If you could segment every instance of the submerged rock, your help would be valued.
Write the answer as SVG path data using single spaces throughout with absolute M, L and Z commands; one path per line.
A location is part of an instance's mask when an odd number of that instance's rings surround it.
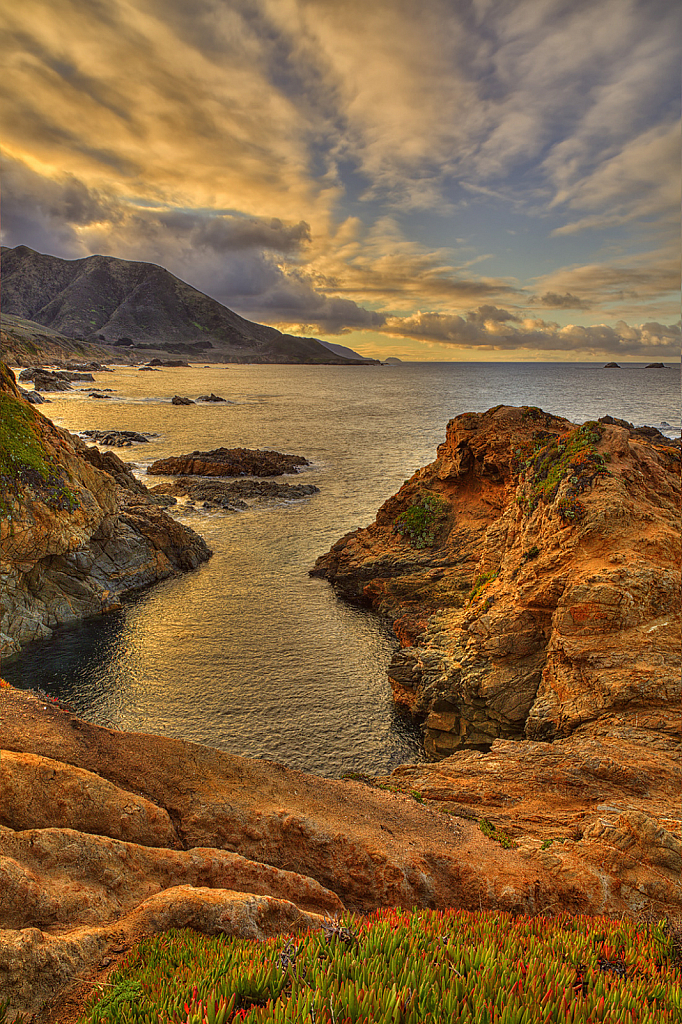
M 171 400 L 172 405 L 180 405 L 185 406 L 195 404 L 192 400 L 186 397 L 175 395 Z
M 224 403 L 227 401 L 222 397 L 218 396 L 213 393 L 209 395 L 202 395 L 197 398 L 196 402 L 217 403 Z
M 9 443 L 2 455 L 0 544 L 2 549 L 2 654 L 14 653 L 31 640 L 48 637 L 56 626 L 119 607 L 122 596 L 206 560 L 211 553 L 202 538 L 164 513 L 146 489 L 112 451 L 104 453 L 56 426 L 22 400 L 10 370 L 3 366 L 0 399 Z
M 146 471 L 151 475 L 239 476 L 243 475 L 272 476 L 298 472 L 300 466 L 309 465 L 309 461 L 300 456 L 291 455 L 268 450 L 251 450 L 240 448 L 229 449 L 220 448 L 206 452 L 195 451 L 189 454 L 157 460 Z

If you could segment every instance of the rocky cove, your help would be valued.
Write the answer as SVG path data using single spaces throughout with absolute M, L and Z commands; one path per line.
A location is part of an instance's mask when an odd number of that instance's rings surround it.
M 588 913 L 678 915 L 682 912 L 680 819 L 679 554 L 679 450 L 661 435 L 638 432 L 622 421 L 577 426 L 536 409 L 502 407 L 453 419 L 436 461 L 416 474 L 380 509 L 375 523 L 340 540 L 316 568 L 343 596 L 389 614 L 403 646 L 388 670 L 397 699 L 423 721 L 435 764 L 402 766 L 386 777 L 335 781 L 190 743 L 92 726 L 40 696 L 2 688 L 1 818 L 0 987 L 9 994 L 13 1011 L 42 1013 L 44 1004 L 85 978 L 103 978 L 101 965 L 142 935 L 180 925 L 255 937 L 319 923 L 321 915 L 385 905 L 495 907 L 526 913 L 551 913 L 556 907 Z M 169 518 L 115 456 L 92 449 L 81 467 L 79 440 L 35 417 L 48 477 L 22 479 L 22 510 L 15 522 L 11 551 L 45 552 L 45 565 L 18 560 L 18 571 L 34 584 L 13 622 L 41 622 L 42 607 L 82 609 L 65 598 L 69 563 L 49 561 L 99 541 L 97 517 L 143 536 L 137 562 L 171 572 L 190 567 L 179 553 L 199 543 L 188 530 L 171 550 Z M 83 523 L 73 496 L 93 512 Z M 122 578 L 153 581 L 139 571 Z M 60 536 L 64 550 L 43 539 Z

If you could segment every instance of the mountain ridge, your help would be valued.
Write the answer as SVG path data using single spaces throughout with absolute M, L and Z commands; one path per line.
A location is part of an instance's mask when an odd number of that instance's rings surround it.
M 22 246 L 14 248 L 2 247 L 3 286 L 3 312 L 39 323 L 71 339 L 92 344 L 132 348 L 141 346 L 162 353 L 173 350 L 196 351 L 197 357 L 229 362 L 318 363 L 342 365 L 364 364 L 368 360 L 344 358 L 316 339 L 287 335 L 269 326 L 253 323 L 158 265 L 141 261 L 123 260 L 114 256 L 94 255 L 75 260 L 66 260 Z

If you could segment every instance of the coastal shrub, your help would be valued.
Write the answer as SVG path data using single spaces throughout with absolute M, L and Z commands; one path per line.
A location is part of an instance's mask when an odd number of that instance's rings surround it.
M 473 582 L 469 595 L 469 602 L 473 603 L 491 581 L 497 578 L 499 570 L 495 569 L 476 577 Z
M 434 544 L 437 530 L 449 512 L 450 506 L 446 500 L 434 494 L 426 494 L 397 516 L 394 525 L 394 530 L 403 536 L 406 536 L 414 547 L 421 549 Z
M 478 823 L 480 831 L 488 838 L 499 843 L 504 849 L 512 849 L 517 847 L 516 842 L 504 832 L 500 830 L 485 818 L 480 818 Z
M 682 971 L 675 958 L 674 939 L 664 921 L 647 924 L 559 913 L 551 917 L 530 917 L 494 911 L 474 913 L 455 909 L 406 912 L 399 909 L 383 909 L 365 917 L 345 916 L 318 931 L 260 941 L 173 931 L 141 941 L 90 1001 L 80 1024 L 289 1024 L 309 1022 L 316 1024 L 417 1024 L 421 1022 L 483 1024 L 589 1024 L 671 1024 L 679 1021 L 682 1010 Z
M 525 514 L 530 514 L 540 502 L 550 505 L 554 500 L 561 484 L 565 479 L 569 481 L 566 497 L 574 500 L 591 485 L 598 476 L 608 475 L 605 458 L 594 447 L 602 439 L 603 427 L 595 421 L 588 421 L 569 435 L 550 435 L 538 437 L 532 453 L 527 456 L 523 464 L 524 476 L 522 488 L 516 499 Z M 579 516 L 561 516 L 566 519 L 578 520 Z

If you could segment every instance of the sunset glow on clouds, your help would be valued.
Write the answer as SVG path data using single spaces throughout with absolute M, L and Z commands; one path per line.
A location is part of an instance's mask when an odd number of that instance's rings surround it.
M 159 263 L 246 317 L 294 332 L 340 341 L 366 354 L 419 359 L 572 358 L 674 359 L 679 357 L 679 13 L 667 0 L 297 0 L 25 0 L 4 13 L 3 36 L 7 53 L 2 88 L 3 158 L 3 245 L 23 244 L 70 260 L 99 252 Z

